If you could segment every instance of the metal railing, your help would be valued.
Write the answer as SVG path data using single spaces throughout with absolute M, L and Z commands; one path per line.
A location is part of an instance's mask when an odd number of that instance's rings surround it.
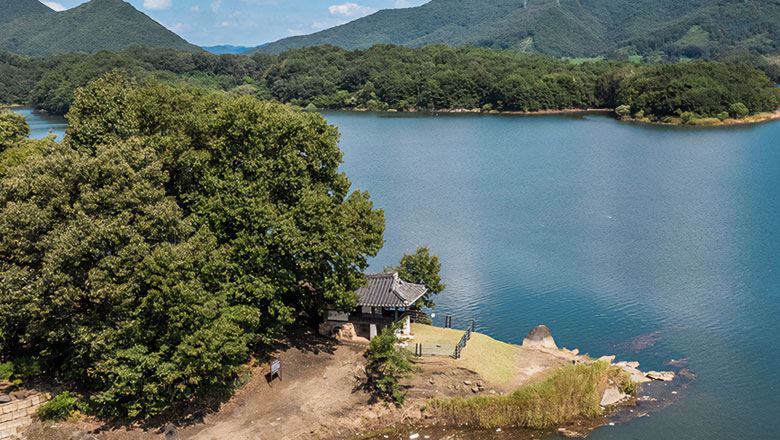
M 458 344 L 454 345 L 448 344 L 418 343 L 415 344 L 414 355 L 419 357 L 428 356 L 448 356 L 456 359 L 460 359 L 462 352 L 466 347 L 468 342 L 470 339 L 472 334 L 475 330 L 475 319 L 472 318 Z
M 467 344 L 470 339 L 475 327 L 475 320 L 476 319 L 472 318 L 470 323 L 467 327 L 464 334 L 461 339 L 459 343 L 456 345 L 453 357 L 456 359 L 460 359 L 463 350 L 466 348 Z

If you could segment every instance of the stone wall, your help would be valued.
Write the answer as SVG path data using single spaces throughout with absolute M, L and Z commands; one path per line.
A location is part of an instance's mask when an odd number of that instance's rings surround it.
M 0 404 L 0 439 L 8 439 L 17 438 L 32 422 L 32 417 L 40 406 L 49 400 L 49 395 L 46 393 L 39 393 L 23 399 L 13 401 L 8 403 Z

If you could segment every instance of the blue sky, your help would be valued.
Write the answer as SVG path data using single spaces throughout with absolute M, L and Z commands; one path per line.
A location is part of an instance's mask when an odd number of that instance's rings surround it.
M 216 45 L 225 44 L 253 46 L 294 35 L 310 33 L 350 21 L 382 9 L 417 6 L 429 0 L 125 0 L 192 43 L 199 45 Z M 41 0 L 55 10 L 71 8 L 87 0 Z

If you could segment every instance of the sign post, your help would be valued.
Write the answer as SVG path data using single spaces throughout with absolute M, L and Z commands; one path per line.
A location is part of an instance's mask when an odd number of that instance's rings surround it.
M 281 365 L 280 360 L 277 358 L 271 362 L 270 369 L 270 380 L 272 381 L 274 377 L 275 376 L 279 377 L 280 381 L 282 380 L 281 371 Z

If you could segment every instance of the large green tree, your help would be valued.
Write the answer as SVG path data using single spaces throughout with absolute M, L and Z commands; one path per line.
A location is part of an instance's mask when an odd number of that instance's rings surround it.
M 0 153 L 27 137 L 30 133 L 29 126 L 26 121 L 25 117 L 21 115 L 8 110 L 0 109 Z
M 412 283 L 425 285 L 427 292 L 419 301 L 417 306 L 424 306 L 431 309 L 435 308 L 434 296 L 442 291 L 446 288 L 446 284 L 442 283 L 442 279 L 439 274 L 441 267 L 437 254 L 431 255 L 429 246 L 419 246 L 414 254 L 404 254 L 398 266 L 394 267 L 385 268 L 386 271 L 393 270 L 397 271 L 402 280 Z
M 382 247 L 383 212 L 374 210 L 366 192 L 350 192 L 350 181 L 337 169 L 341 161 L 337 131 L 320 116 L 293 112 L 280 105 L 188 88 L 176 88 L 156 83 L 139 88 L 121 75 L 110 74 L 76 93 L 66 140 L 10 169 L 0 183 L 0 346 L 4 357 L 36 356 L 51 374 L 74 381 L 89 390 L 92 402 L 103 416 L 143 419 L 177 405 L 229 390 L 238 370 L 258 342 L 269 342 L 280 336 L 287 325 L 319 315 L 325 307 L 349 308 L 355 305 L 354 289 L 360 284 L 367 259 Z

